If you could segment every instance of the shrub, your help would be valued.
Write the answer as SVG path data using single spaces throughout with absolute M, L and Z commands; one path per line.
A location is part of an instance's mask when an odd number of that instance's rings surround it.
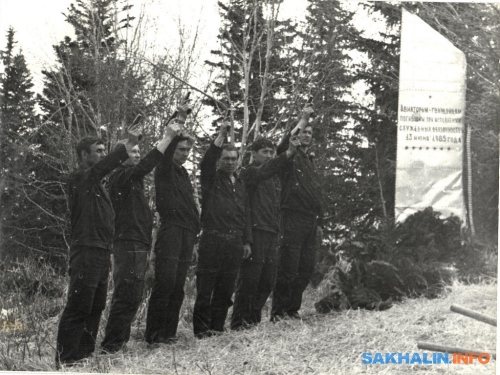
M 65 295 L 67 281 L 65 277 L 60 275 L 48 264 L 41 259 L 26 258 L 21 262 L 16 261 L 10 262 L 4 261 L 1 265 L 2 277 L 0 282 L 1 306 L 5 316 L 1 318 L 2 328 L 0 335 L 0 367 L 9 370 L 20 370 L 31 371 L 50 370 L 49 364 L 39 367 L 32 361 L 36 358 L 41 359 L 49 356 L 53 358 L 56 321 L 64 306 L 63 296 Z
M 323 290 L 323 302 L 317 309 L 325 311 L 325 303 L 336 307 L 332 309 L 340 309 L 346 306 L 353 307 L 377 308 L 379 302 L 422 296 L 429 298 L 436 298 L 446 285 L 456 278 L 467 281 L 477 281 L 484 277 L 494 277 L 496 273 L 496 253 L 482 250 L 463 239 L 460 221 L 455 215 L 441 220 L 440 214 L 429 207 L 408 217 L 404 223 L 388 223 L 361 235 L 355 235 L 349 240 L 337 246 L 334 253 L 324 256 L 316 269 L 316 282 L 322 277 L 320 285 Z M 350 267 L 338 267 L 339 259 L 347 263 Z

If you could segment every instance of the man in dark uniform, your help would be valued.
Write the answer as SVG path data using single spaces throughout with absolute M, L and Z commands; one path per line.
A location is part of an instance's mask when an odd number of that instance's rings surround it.
M 161 219 L 161 225 L 159 229 L 155 246 L 155 278 L 152 292 L 149 302 L 147 317 L 145 338 L 148 343 L 170 343 L 175 342 L 180 310 L 184 299 L 184 286 L 187 272 L 192 260 L 193 249 L 199 229 L 199 212 L 193 196 L 193 187 L 187 171 L 183 166 L 187 159 L 194 142 L 194 138 L 183 133 L 173 141 L 155 172 L 156 207 Z M 176 120 L 182 127 L 187 116 L 187 108 L 178 108 L 178 116 Z
M 252 235 L 252 253 L 250 257 L 242 261 L 238 275 L 233 313 L 230 327 L 235 330 L 248 327 L 261 322 L 261 311 L 274 286 L 276 267 L 279 226 L 279 195 L 277 176 L 280 170 L 285 167 L 288 161 L 296 152 L 296 147 L 301 144 L 296 136 L 290 143 L 288 150 L 274 159 L 275 147 L 270 140 L 263 138 L 257 140 L 251 145 L 252 157 L 252 163 L 240 172 L 240 178 L 246 183 L 251 211 Z
M 114 288 L 110 311 L 101 348 L 106 352 L 113 353 L 121 349 L 128 341 L 130 337 L 131 324 L 142 300 L 142 295 L 147 267 L 147 258 L 151 241 L 152 225 L 152 214 L 144 193 L 144 177 L 164 158 L 164 154 L 172 140 L 180 133 L 180 127 L 174 124 L 167 126 L 164 138 L 141 160 L 138 144 L 129 153 L 129 159 L 111 173 L 109 180 L 110 195 L 115 213 L 115 233 L 113 247 L 113 256 L 114 260 L 113 273 Z
M 251 232 L 247 194 L 244 182 L 236 176 L 235 172 L 238 164 L 238 151 L 232 146 L 223 144 L 230 124 L 226 122 L 221 125 L 218 137 L 210 146 L 201 162 L 202 214 L 201 218 L 203 231 L 200 243 L 198 265 L 196 277 L 197 295 L 193 315 L 193 321 L 194 333 L 197 338 L 204 338 L 223 331 L 228 310 L 232 303 L 231 299 L 239 266 L 242 258 L 250 256 Z
M 281 229 L 277 279 L 273 294 L 271 320 L 275 321 L 284 318 L 300 318 L 298 313 L 302 302 L 302 293 L 306 288 L 315 266 L 315 248 L 317 236 L 321 237 L 322 231 L 322 193 L 318 173 L 315 166 L 307 153 L 308 149 L 312 142 L 312 127 L 308 124 L 310 115 L 314 112 L 311 107 L 305 106 L 299 123 L 292 133 L 293 135 L 297 130 L 301 146 L 285 167 L 280 170 L 281 192 Z M 290 135 L 289 133 L 278 148 L 278 154 L 286 150 Z
M 105 307 L 110 261 L 110 252 L 114 236 L 114 213 L 109 196 L 102 183 L 105 176 L 129 158 L 129 153 L 138 142 L 140 131 L 137 123 L 128 129 L 128 139 L 121 141 L 114 151 L 106 156 L 104 143 L 99 138 L 91 137 L 83 138 L 76 147 L 77 155 L 80 162 L 80 168 L 69 175 L 68 182 L 68 192 L 71 223 L 69 270 L 70 280 L 67 303 L 60 320 L 57 337 L 56 368 L 63 364 L 70 365 L 81 359 L 88 357 L 93 353 L 102 311 Z

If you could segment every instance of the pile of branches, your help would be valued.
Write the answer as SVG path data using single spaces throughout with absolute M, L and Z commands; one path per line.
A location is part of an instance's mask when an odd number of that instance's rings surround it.
M 319 313 L 350 308 L 363 308 L 371 310 L 383 310 L 391 307 L 393 301 L 416 297 L 437 298 L 454 277 L 470 280 L 471 273 L 480 274 L 486 269 L 484 256 L 469 243 L 463 240 L 461 221 L 456 215 L 441 220 L 440 213 L 429 207 L 408 217 L 404 223 L 393 224 L 359 235 L 337 246 L 333 252 L 325 254 L 317 266 L 321 274 L 320 291 L 324 297 L 314 305 Z M 473 261 L 475 266 L 471 267 Z

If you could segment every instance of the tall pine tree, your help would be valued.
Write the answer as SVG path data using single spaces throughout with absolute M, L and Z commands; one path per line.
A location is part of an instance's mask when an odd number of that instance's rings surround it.
M 218 68 L 219 75 L 215 82 L 214 94 L 223 102 L 229 102 L 234 110 L 234 118 L 237 123 L 243 124 L 237 135 L 238 141 L 247 142 L 249 132 L 254 132 L 253 138 L 272 129 L 275 125 L 279 118 L 279 112 L 286 100 L 283 95 L 287 90 L 287 81 L 283 78 L 289 65 L 283 55 L 293 38 L 294 31 L 290 20 L 278 20 L 280 1 L 244 0 L 233 0 L 226 2 L 219 2 L 222 25 L 218 38 L 221 46 L 220 50 L 211 51 L 217 61 L 207 61 L 207 65 Z
M 36 127 L 35 104 L 32 79 L 23 54 L 16 49 L 15 32 L 12 27 L 8 29 L 6 50 L 2 51 L 2 61 L 4 68 L 4 73 L 1 80 L 1 138 L 0 142 L 2 146 L 0 149 L 2 177 L 1 193 L 1 226 L 0 247 L 3 251 L 3 255 L 12 257 L 23 256 L 27 249 L 34 249 L 32 242 L 23 240 L 29 237 L 36 225 L 31 215 L 33 206 L 29 201 L 33 194 L 33 188 L 27 182 L 31 172 L 29 161 L 34 145 L 30 139 Z
M 353 15 L 340 1 L 309 0 L 306 29 L 301 34 L 306 46 L 297 52 L 303 55 L 303 71 L 300 75 L 304 77 L 318 117 L 312 122 L 316 130 L 316 157 L 318 166 L 323 173 L 323 184 L 325 196 L 326 228 L 331 240 L 338 240 L 353 231 L 359 231 L 361 226 L 369 226 L 380 219 L 380 210 L 376 199 L 375 169 L 371 164 L 370 151 L 370 144 L 367 140 L 367 134 L 359 125 L 356 119 L 360 111 L 359 106 L 352 101 L 350 92 L 360 78 L 355 68 L 355 63 L 350 56 L 353 51 L 357 51 L 360 33 L 353 24 Z
M 137 95 L 143 84 L 140 74 L 134 68 L 135 58 L 128 53 L 127 42 L 121 36 L 120 29 L 131 27 L 129 22 L 134 18 L 127 13 L 131 6 L 120 0 L 79 0 L 71 5 L 65 20 L 73 26 L 76 36 L 75 41 L 68 37 L 54 47 L 60 68 L 42 72 L 45 76 L 45 87 L 40 101 L 43 109 L 50 121 L 62 124 L 73 142 L 86 135 L 97 135 L 112 143 L 123 133 L 126 124 L 131 122 L 137 113 L 143 109 L 144 104 Z

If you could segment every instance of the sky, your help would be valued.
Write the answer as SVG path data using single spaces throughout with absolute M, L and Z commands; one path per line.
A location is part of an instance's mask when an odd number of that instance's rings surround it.
M 55 63 L 55 56 L 52 46 L 59 43 L 67 35 L 73 37 L 73 29 L 65 20 L 64 14 L 75 0 L 0 0 L 0 50 L 5 49 L 7 30 L 11 25 L 14 29 L 18 47 L 22 49 L 32 75 L 35 86 L 35 91 L 39 92 L 43 88 L 41 71 L 44 67 L 49 67 Z M 209 57 L 210 50 L 217 49 L 217 37 L 220 21 L 217 6 L 217 0 L 127 0 L 134 6 L 131 11 L 138 15 L 143 9 L 146 19 L 146 25 L 149 30 L 142 38 L 149 44 L 154 51 L 163 51 L 175 42 L 179 23 L 192 31 L 198 26 L 201 30 L 199 42 L 200 55 L 203 60 Z M 305 19 L 307 0 L 285 0 L 280 9 L 281 17 L 295 19 L 300 21 Z M 358 24 L 367 24 L 366 30 L 377 29 L 377 24 L 361 16 Z M 0 63 L 0 74 L 3 68 Z
M 17 47 L 21 48 L 29 67 L 32 72 L 35 67 L 40 67 L 54 60 L 54 55 L 52 51 L 51 46 L 66 35 L 71 34 L 71 29 L 65 21 L 62 14 L 67 8 L 70 3 L 70 0 L 55 0 L 45 1 L 23 0 L 0 0 L 0 28 L 1 32 L 0 41 L 0 49 L 5 49 L 6 45 L 6 36 L 8 28 L 12 26 L 16 32 L 15 37 L 17 41 Z
M 17 47 L 21 48 L 33 77 L 36 92 L 42 89 L 42 84 L 40 72 L 42 68 L 53 65 L 55 61 L 55 55 L 51 45 L 58 44 L 67 35 L 73 37 L 73 29 L 65 20 L 64 14 L 75 0 L 0 0 L 0 50 L 5 49 L 7 29 L 12 26 L 16 33 Z M 153 47 L 160 52 L 175 42 L 179 22 L 188 29 L 194 30 L 197 26 L 201 29 L 200 38 L 201 56 L 208 56 L 210 50 L 217 47 L 216 41 L 220 20 L 217 7 L 217 0 L 128 0 L 133 6 L 132 10 L 136 15 L 143 9 L 147 21 L 148 35 L 142 37 Z M 307 0 L 286 0 L 286 6 L 282 6 L 280 14 L 284 17 L 304 18 Z

